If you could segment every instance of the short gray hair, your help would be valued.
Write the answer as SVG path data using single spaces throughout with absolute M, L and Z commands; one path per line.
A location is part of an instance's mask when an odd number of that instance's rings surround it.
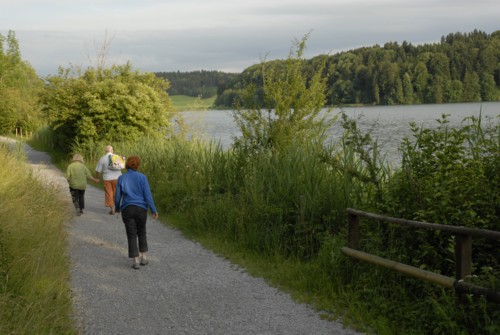
M 74 155 L 72 160 L 74 161 L 78 161 L 82 163 L 84 163 L 83 156 L 80 154 L 76 154 Z

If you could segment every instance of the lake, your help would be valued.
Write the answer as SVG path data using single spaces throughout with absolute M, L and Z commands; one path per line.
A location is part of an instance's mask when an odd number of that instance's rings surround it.
M 331 111 L 333 116 L 343 111 L 350 117 L 356 119 L 358 126 L 364 133 L 369 132 L 374 139 L 378 139 L 382 153 L 386 155 L 389 160 L 397 164 L 400 156 L 398 146 L 403 138 L 411 135 L 409 123 L 413 121 L 418 125 L 433 129 L 439 124 L 435 121 L 441 118 L 441 114 L 449 114 L 449 125 L 453 127 L 459 126 L 466 117 L 483 115 L 483 122 L 495 119 L 500 122 L 500 102 L 484 102 L 479 103 L 435 104 L 389 106 L 371 106 L 335 108 Z M 181 113 L 185 119 L 195 130 L 199 134 L 203 134 L 204 138 L 219 141 L 225 149 L 231 146 L 234 136 L 240 136 L 240 131 L 234 122 L 231 110 L 209 110 L 205 111 L 190 111 Z M 331 130 L 331 140 L 337 140 L 343 131 L 341 125 L 337 123 Z

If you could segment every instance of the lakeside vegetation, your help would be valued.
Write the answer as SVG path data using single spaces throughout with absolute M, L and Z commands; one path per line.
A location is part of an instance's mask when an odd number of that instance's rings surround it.
M 36 133 L 35 139 L 57 154 L 83 153 L 90 167 L 100 158 L 102 146 L 111 141 L 117 152 L 127 156 L 138 153 L 144 161 L 140 169 L 153 181 L 152 190 L 160 212 L 168 214 L 168 221 L 184 233 L 292 294 L 296 299 L 312 304 L 328 318 L 338 318 L 345 323 L 367 332 L 381 334 L 478 334 L 497 334 L 500 330 L 500 306 L 468 295 L 466 304 L 458 304 L 454 292 L 384 269 L 350 259 L 339 250 L 347 244 L 347 208 L 352 207 L 407 219 L 498 230 L 500 194 L 500 120 L 467 119 L 461 127 L 450 129 L 444 115 L 436 129 L 425 129 L 409 124 L 414 135 L 401 143 L 402 166 L 395 170 L 385 161 L 376 140 L 360 132 L 355 121 L 340 113 L 335 119 L 345 128 L 342 139 L 325 148 L 322 137 L 330 123 L 318 116 L 326 101 L 327 82 L 321 65 L 313 75 L 303 71 L 306 61 L 302 57 L 306 38 L 296 43 L 282 69 L 269 68 L 264 61 L 259 71 L 265 79 L 263 88 L 248 84 L 242 92 L 248 107 L 237 109 L 234 114 L 243 135 L 227 150 L 217 143 L 186 139 L 182 130 L 175 127 L 173 105 L 163 86 L 149 76 L 132 71 L 130 66 L 107 69 L 88 69 L 70 77 L 67 72 L 50 80 L 43 96 L 46 126 Z M 362 242 L 362 250 L 449 276 L 454 276 L 452 240 L 444 234 L 433 234 L 365 224 L 362 228 L 366 238 Z M 474 276 L 466 280 L 500 291 L 500 264 L 497 256 L 498 242 L 477 241 L 474 245 Z M 253 98 L 260 91 L 266 105 L 275 111 L 261 109 L 261 104 Z M 126 124 L 117 121 L 128 115 L 132 116 Z
M 76 328 L 71 315 L 72 309 L 71 294 L 69 286 L 69 260 L 66 251 L 68 249 L 65 222 L 71 216 L 66 206 L 62 205 L 61 196 L 57 190 L 48 188 L 28 170 L 22 146 L 12 153 L 4 142 L 0 142 L 0 210 L 0 321 L 0 334 L 76 334 Z
M 183 95 L 171 95 L 170 98 L 171 98 L 173 107 L 178 111 L 197 111 L 206 110 L 210 109 L 214 107 L 215 96 L 209 97 L 211 98 L 194 97 Z

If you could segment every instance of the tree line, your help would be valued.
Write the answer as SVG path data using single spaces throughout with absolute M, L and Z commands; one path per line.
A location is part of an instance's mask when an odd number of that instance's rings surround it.
M 364 47 L 331 55 L 320 55 L 308 60 L 303 60 L 303 71 L 310 76 L 325 62 L 323 76 L 327 78 L 326 105 L 362 104 L 390 105 L 401 104 L 440 103 L 486 101 L 495 101 L 500 99 L 500 30 L 489 34 L 475 29 L 472 33 L 452 33 L 442 37 L 440 42 L 415 46 L 405 41 L 401 44 L 394 42 L 389 42 L 381 46 Z M 285 60 L 273 60 L 248 67 L 223 90 L 219 89 L 215 105 L 221 107 L 231 107 L 244 103 L 243 88 L 251 84 L 255 86 L 255 95 L 252 101 L 265 105 L 262 95 L 263 79 L 262 69 L 269 71 L 279 71 L 284 68 Z
M 178 71 L 170 72 L 156 72 L 155 75 L 160 78 L 166 79 L 170 82 L 169 95 L 183 95 L 195 97 L 209 98 L 220 94 L 224 91 L 231 81 L 237 78 L 238 74 L 234 73 L 228 73 L 217 71 L 208 71 L 203 70 L 199 71 L 183 72 Z

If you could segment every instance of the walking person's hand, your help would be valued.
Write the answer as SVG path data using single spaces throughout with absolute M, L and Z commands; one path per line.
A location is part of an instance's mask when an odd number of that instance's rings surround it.
M 158 213 L 153 213 L 153 217 L 152 215 L 153 219 L 158 219 L 159 215 Z

